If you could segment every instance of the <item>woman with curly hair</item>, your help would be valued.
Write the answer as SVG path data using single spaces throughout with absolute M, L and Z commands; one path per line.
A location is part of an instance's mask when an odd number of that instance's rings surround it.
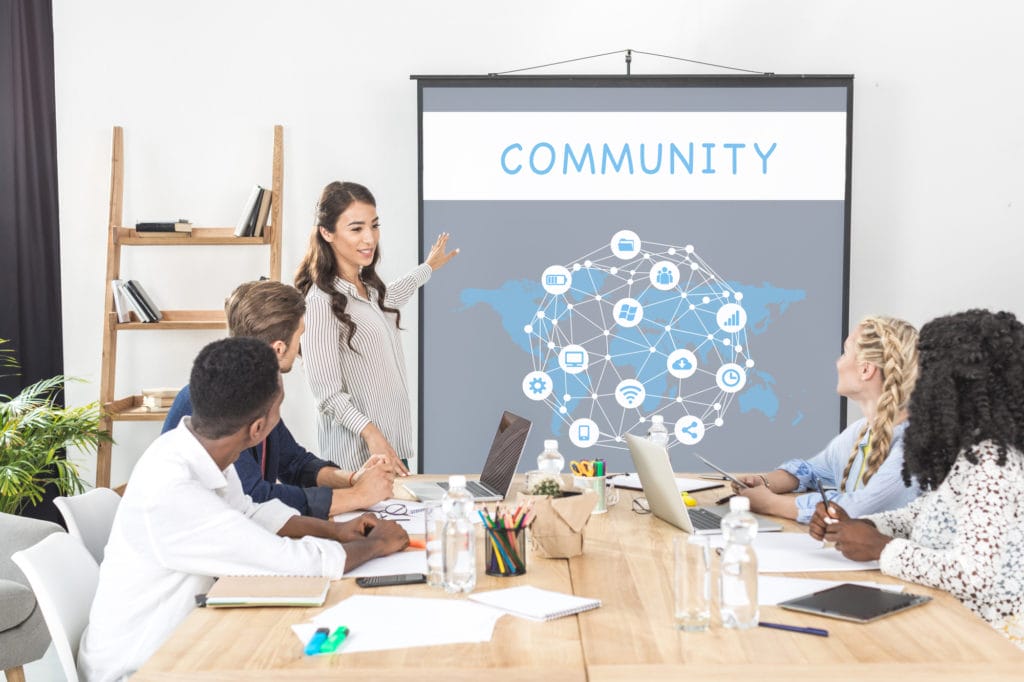
M 840 506 L 830 503 L 828 512 L 833 519 L 814 519 L 810 535 L 831 540 L 846 557 L 859 561 L 878 560 L 884 574 L 946 590 L 1024 649 L 1024 326 L 1010 313 L 973 310 L 933 320 L 922 328 L 919 342 L 920 376 L 909 406 L 912 419 L 905 436 L 904 481 L 914 479 L 928 492 L 904 508 L 852 520 Z
M 845 340 L 843 353 L 837 361 L 837 393 L 857 402 L 864 416 L 831 441 L 825 449 L 811 459 L 789 459 L 772 472 L 740 478 L 750 487 L 736 492 L 749 498 L 752 511 L 793 519 L 801 523 L 810 521 L 821 498 L 817 490 L 819 484 L 836 490 L 828 494 L 855 516 L 902 507 L 919 495 L 918 486 L 902 480 L 903 452 L 903 435 L 907 422 L 907 403 L 917 377 L 917 330 L 905 321 L 887 317 L 865 317 Z M 784 493 L 809 490 L 813 492 L 797 496 Z
M 386 285 L 375 270 L 380 258 L 380 225 L 375 198 L 365 186 L 350 182 L 331 182 L 322 191 L 308 248 L 295 276 L 295 287 L 306 296 L 306 328 L 300 340 L 308 379 L 317 404 L 320 455 L 346 469 L 357 470 L 374 454 L 384 454 L 397 474 L 409 473 L 402 460 L 414 456 L 410 403 L 399 325 L 400 309 L 427 280 L 458 253 L 458 249 L 446 253 L 448 234 L 439 235 L 425 262 L 400 279 Z

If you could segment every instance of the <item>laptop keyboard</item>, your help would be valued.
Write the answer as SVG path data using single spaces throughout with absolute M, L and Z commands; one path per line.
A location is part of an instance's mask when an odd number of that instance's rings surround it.
M 720 529 L 722 518 L 714 512 L 704 508 L 697 507 L 687 509 L 691 523 L 696 530 L 711 530 Z
M 493 497 L 495 494 L 488 488 L 474 480 L 466 481 L 466 489 L 475 497 Z M 443 489 L 447 491 L 449 486 L 447 482 L 437 482 Z

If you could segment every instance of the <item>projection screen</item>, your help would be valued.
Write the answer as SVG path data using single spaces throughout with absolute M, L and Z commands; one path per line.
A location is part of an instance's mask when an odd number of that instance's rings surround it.
M 420 253 L 424 259 L 437 234 L 447 230 L 462 253 L 420 291 L 419 468 L 422 473 L 479 472 L 503 409 L 531 419 L 534 425 L 519 470 L 533 469 L 544 439 L 556 438 L 565 459 L 605 459 L 608 471 L 632 470 L 624 433 L 647 434 L 652 415 L 662 415 L 670 435 L 669 453 L 676 471 L 702 471 L 693 451 L 738 472 L 765 470 L 788 458 L 815 455 L 844 425 L 845 406 L 836 393 L 835 361 L 847 332 L 852 98 L 852 76 L 630 77 L 418 77 L 420 164 Z

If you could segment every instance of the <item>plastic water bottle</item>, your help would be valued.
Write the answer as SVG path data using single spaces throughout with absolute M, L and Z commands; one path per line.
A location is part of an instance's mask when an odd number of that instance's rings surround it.
M 449 477 L 449 487 L 442 501 L 442 506 L 446 519 L 444 524 L 442 553 L 443 569 L 443 584 L 447 593 L 472 592 L 476 584 L 475 537 L 472 516 L 474 512 L 474 499 L 467 490 L 465 477 L 461 475 L 454 475 Z
M 722 623 L 726 628 L 745 629 L 757 626 L 759 617 L 757 559 L 752 545 L 757 533 L 758 524 L 756 519 L 749 511 L 749 499 L 741 496 L 736 496 L 730 499 L 730 511 L 721 522 L 725 545 L 721 558 L 720 589 L 720 612 Z
M 537 469 L 543 473 L 555 476 L 560 476 L 564 465 L 564 459 L 558 450 L 558 441 L 553 439 L 544 440 L 544 450 L 537 458 Z
M 664 422 L 664 417 L 661 415 L 653 415 L 651 418 L 651 425 L 648 434 L 648 440 L 655 444 L 660 445 L 667 448 L 669 440 L 668 432 Z

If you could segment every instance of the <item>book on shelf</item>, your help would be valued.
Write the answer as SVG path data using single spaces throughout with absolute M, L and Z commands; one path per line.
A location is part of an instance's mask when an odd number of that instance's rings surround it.
M 173 397 L 168 398 L 144 395 L 142 398 L 142 403 L 143 407 L 153 410 L 165 410 L 169 408 L 173 405 L 174 399 Z
M 135 280 L 129 279 L 124 282 L 124 289 L 127 293 L 138 315 L 143 322 L 154 322 L 158 321 L 162 318 L 162 314 L 158 308 L 139 283 Z
M 130 314 L 131 304 L 127 298 L 127 296 L 123 289 L 123 281 L 119 279 L 114 279 L 111 283 L 111 288 L 116 315 L 118 323 L 126 323 L 131 321 Z
M 239 237 L 252 236 L 259 210 L 263 188 L 257 184 L 253 188 L 245 204 L 244 204 L 242 213 L 236 225 L 234 236 Z
M 160 387 L 156 388 L 143 388 L 140 395 L 158 398 L 170 398 L 172 401 L 180 391 L 180 388 L 168 387 Z
M 178 221 L 172 222 L 137 222 L 135 228 L 136 232 L 140 233 L 144 233 L 148 236 L 155 234 L 161 235 L 168 234 L 186 234 L 190 235 L 192 231 L 192 225 L 188 220 L 180 219 Z
M 268 219 L 272 198 L 272 190 L 264 188 L 261 191 L 261 197 L 258 212 L 253 231 L 250 236 L 260 237 L 263 236 Z
M 325 602 L 330 582 L 328 578 L 322 577 L 268 575 L 266 576 L 224 576 L 219 578 L 205 595 L 197 595 L 197 602 L 208 607 L 304 606 L 321 606 Z

